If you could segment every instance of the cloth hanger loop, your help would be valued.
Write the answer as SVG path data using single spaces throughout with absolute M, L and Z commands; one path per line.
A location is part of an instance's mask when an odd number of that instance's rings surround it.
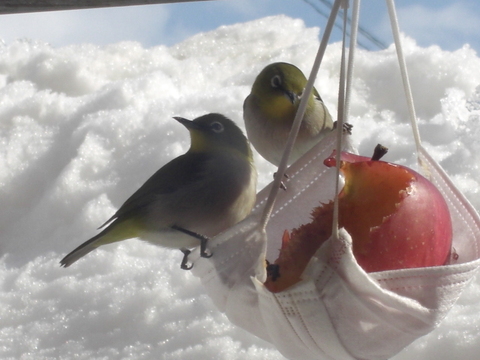
M 259 224 L 260 229 L 264 232 L 267 225 L 275 203 L 275 199 L 281 186 L 281 182 L 284 176 L 287 166 L 289 157 L 299 130 L 307 105 L 307 101 L 313 90 L 315 80 L 329 40 L 340 5 L 346 0 L 336 0 L 332 8 L 319 48 L 309 77 L 301 100 L 288 138 L 286 144 L 285 149 L 276 174 L 271 191 L 267 199 Z

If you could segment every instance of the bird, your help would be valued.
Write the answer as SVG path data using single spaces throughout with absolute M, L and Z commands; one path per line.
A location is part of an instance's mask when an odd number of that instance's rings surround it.
M 180 249 L 184 254 L 181 264 L 181 269 L 190 269 L 188 258 L 191 249 L 200 245 L 200 253 L 203 258 L 213 255 L 207 252 L 206 245 L 208 240 L 247 217 L 255 204 L 257 174 L 250 145 L 242 130 L 232 120 L 218 113 L 210 113 L 191 120 L 180 117 L 173 118 L 188 129 L 191 141 L 189 151 L 167 163 L 156 172 L 100 227 L 102 231 L 76 248 L 60 261 L 60 266 L 67 267 L 100 246 L 132 238 L 138 238 L 168 248 Z
M 282 62 L 277 62 L 268 65 L 259 73 L 254 82 L 250 93 L 246 98 L 243 105 L 243 114 L 247 136 L 253 146 L 261 156 L 274 165 L 278 166 L 282 157 L 286 142 L 290 132 L 307 80 L 302 71 L 293 64 Z M 294 162 L 310 149 L 335 127 L 330 114 L 317 90 L 314 88 L 308 100 L 307 108 L 288 162 L 290 164 Z

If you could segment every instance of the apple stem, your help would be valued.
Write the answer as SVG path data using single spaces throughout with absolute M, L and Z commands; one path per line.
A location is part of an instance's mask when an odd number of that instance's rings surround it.
M 381 159 L 388 151 L 388 148 L 380 144 L 377 144 L 374 150 L 373 156 L 371 158 L 372 161 L 377 161 Z

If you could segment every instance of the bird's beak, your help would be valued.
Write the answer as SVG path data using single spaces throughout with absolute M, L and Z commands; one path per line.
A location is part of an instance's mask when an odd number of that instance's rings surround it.
M 298 101 L 298 95 L 290 91 L 286 90 L 285 89 L 284 93 L 286 97 L 290 100 L 292 104 L 296 104 Z
M 191 120 L 186 119 L 181 117 L 172 117 L 186 127 L 188 129 L 198 129 L 200 128 L 199 125 Z

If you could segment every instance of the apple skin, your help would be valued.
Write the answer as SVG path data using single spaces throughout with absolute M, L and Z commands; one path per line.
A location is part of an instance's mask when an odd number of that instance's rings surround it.
M 368 272 L 444 265 L 449 261 L 452 243 L 452 224 L 447 204 L 438 189 L 427 179 L 413 170 L 403 166 L 342 152 L 340 169 L 345 179 L 345 184 L 339 195 L 339 226 L 345 228 L 351 236 L 354 256 L 361 267 Z M 276 268 L 273 272 L 271 264 L 268 273 L 276 276 L 267 276 L 266 287 L 273 292 L 280 292 L 301 280 L 301 275 L 311 257 L 332 234 L 333 201 L 312 209 L 312 221 L 284 234 L 280 254 L 274 264 Z M 336 164 L 334 152 L 324 163 L 330 167 Z
M 352 154 L 341 153 L 341 170 L 345 177 L 345 184 L 339 196 L 339 224 L 352 235 L 353 252 L 358 263 L 365 271 L 370 272 L 399 269 L 437 266 L 446 264 L 450 257 L 452 240 L 452 224 L 447 204 L 438 189 L 427 179 L 413 170 L 403 166 L 381 161 L 376 161 Z M 335 160 L 332 156 L 325 161 L 326 166 L 335 166 Z

